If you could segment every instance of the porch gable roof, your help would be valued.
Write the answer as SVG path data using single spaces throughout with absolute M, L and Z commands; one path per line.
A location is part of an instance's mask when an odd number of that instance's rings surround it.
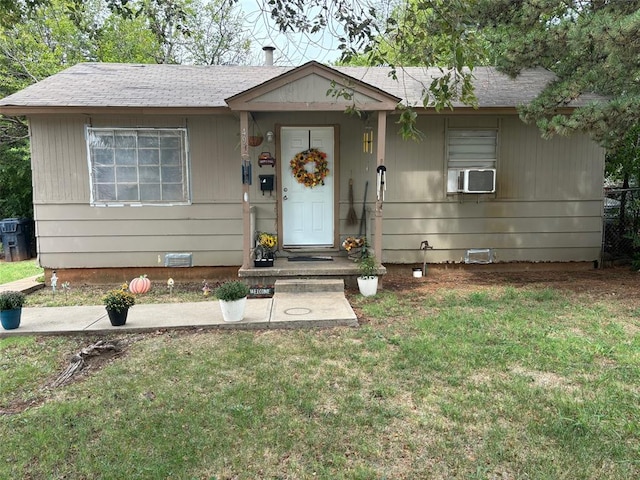
M 261 111 L 295 111 L 299 110 L 342 111 L 351 105 L 355 106 L 360 110 L 368 111 L 375 110 L 394 111 L 402 99 L 381 89 L 347 74 L 314 61 L 310 61 L 302 66 L 295 68 L 265 82 L 226 99 L 226 102 L 232 110 Z

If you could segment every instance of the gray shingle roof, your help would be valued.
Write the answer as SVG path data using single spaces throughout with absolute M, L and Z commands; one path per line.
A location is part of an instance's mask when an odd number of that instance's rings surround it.
M 226 108 L 225 99 L 270 80 L 289 71 L 292 67 L 262 66 L 211 66 L 132 64 L 85 63 L 76 65 L 43 80 L 1 100 L 0 108 L 9 106 L 24 107 L 141 107 L 199 108 Z M 554 77 L 553 73 L 540 68 L 525 71 L 514 80 L 490 67 L 477 67 L 474 71 L 476 91 L 480 107 L 513 107 L 531 101 Z M 398 72 L 398 81 L 388 76 L 389 69 L 384 67 L 335 67 L 336 70 L 405 100 L 410 104 L 420 104 L 421 91 L 439 74 L 439 70 L 413 67 Z
M 513 79 L 491 67 L 476 67 L 473 71 L 475 91 L 480 107 L 512 107 L 531 102 L 542 90 L 542 88 L 555 79 L 555 75 L 551 72 L 541 68 L 524 71 L 519 77 Z M 442 75 L 440 70 L 436 68 L 407 67 L 397 72 L 398 80 L 394 80 L 388 76 L 389 68 L 369 68 L 361 79 L 363 68 L 345 67 L 338 70 L 371 84 L 375 85 L 391 94 L 403 99 L 410 105 L 422 105 L 421 95 L 423 90 L 428 88 L 432 81 Z M 454 106 L 464 106 L 460 102 Z

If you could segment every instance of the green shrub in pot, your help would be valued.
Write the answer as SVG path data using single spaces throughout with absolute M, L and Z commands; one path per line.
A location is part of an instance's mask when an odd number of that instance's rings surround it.
M 232 301 L 239 300 L 249 295 L 249 289 L 248 285 L 241 281 L 236 280 L 223 283 L 216 290 L 215 295 L 217 299 L 225 301 Z
M 25 300 L 25 296 L 22 292 L 16 291 L 5 291 L 0 293 L 0 311 L 5 310 L 13 310 L 18 309 L 23 307 Z

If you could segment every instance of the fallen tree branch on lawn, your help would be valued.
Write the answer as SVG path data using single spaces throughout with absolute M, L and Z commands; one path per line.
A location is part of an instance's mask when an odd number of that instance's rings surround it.
M 93 344 L 86 347 L 71 357 L 70 364 L 51 385 L 54 388 L 61 386 L 68 382 L 71 378 L 85 367 L 87 358 L 104 354 L 106 351 L 115 354 L 120 352 L 121 348 L 118 342 L 112 342 L 103 340 L 99 340 Z

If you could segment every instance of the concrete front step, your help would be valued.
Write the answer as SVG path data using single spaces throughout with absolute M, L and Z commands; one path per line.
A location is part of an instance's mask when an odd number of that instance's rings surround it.
M 341 279 L 279 279 L 275 281 L 275 293 L 305 293 L 328 292 L 344 292 L 344 281 Z

